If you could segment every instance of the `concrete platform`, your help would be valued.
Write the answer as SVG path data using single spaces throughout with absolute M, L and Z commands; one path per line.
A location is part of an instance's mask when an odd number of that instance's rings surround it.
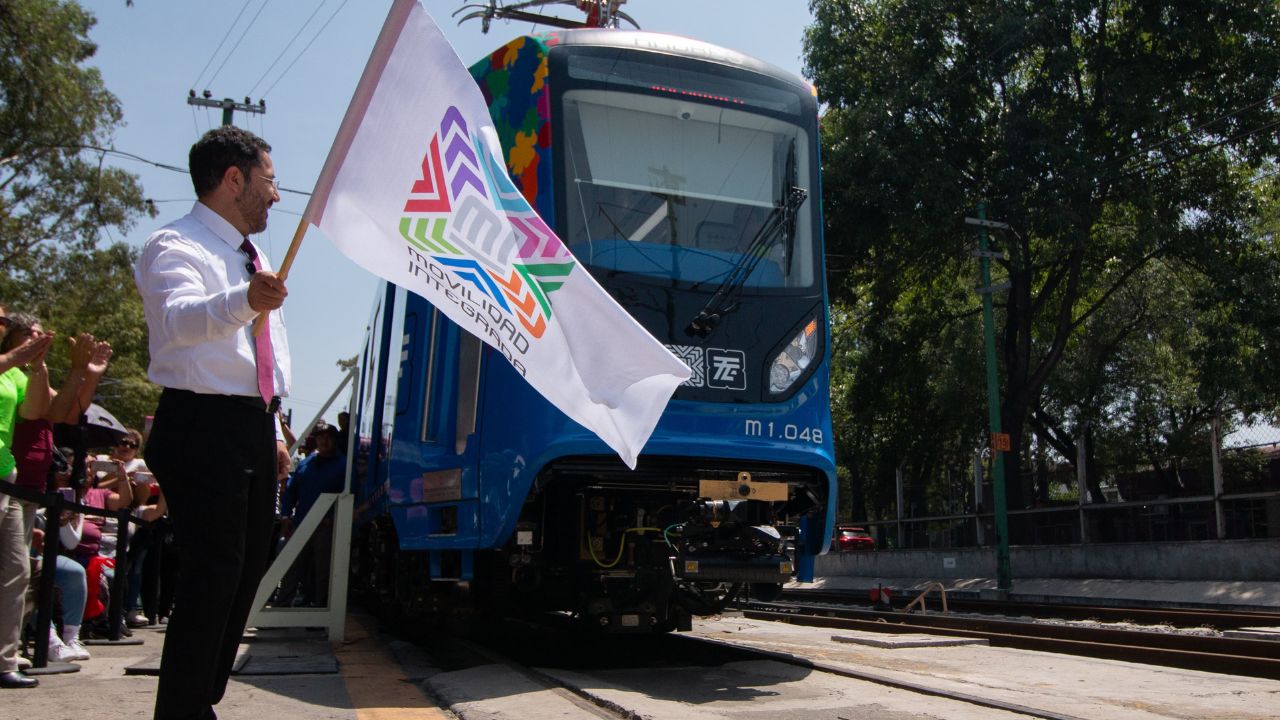
M 266 629 L 247 635 L 223 701 L 215 709 L 220 720 L 291 720 L 295 718 L 318 720 L 447 720 L 456 717 L 438 706 L 419 685 L 425 677 L 438 672 L 418 649 L 368 629 L 371 624 L 354 615 L 347 621 L 347 643 L 329 643 L 322 632 L 287 629 Z M 0 718 L 48 718 L 52 720 L 117 720 L 152 717 L 159 660 L 164 640 L 162 627 L 134 629 L 134 638 L 144 641 L 138 645 L 91 646 L 92 659 L 79 662 L 79 673 L 39 676 L 40 686 L 30 690 L 0 690 Z
M 242 644 L 238 649 L 232 668 L 232 675 L 283 675 L 336 674 L 339 670 L 337 661 L 323 635 L 307 638 L 292 630 L 272 629 L 263 631 L 262 641 Z M 156 654 L 125 668 L 125 675 L 159 675 L 161 656 L 157 651 Z
M 1186 607 L 1227 607 L 1238 610 L 1280 611 L 1280 581 L 1201 581 L 1047 578 L 1015 578 L 1008 598 L 1032 602 L 1098 604 L 1131 607 L 1181 606 Z M 950 596 L 961 598 L 988 597 L 997 590 L 997 581 L 992 577 L 949 578 L 828 576 L 816 578 L 814 583 L 790 583 L 788 589 L 819 589 L 868 593 L 879 586 L 893 588 L 895 602 L 912 599 L 932 583 L 941 582 Z

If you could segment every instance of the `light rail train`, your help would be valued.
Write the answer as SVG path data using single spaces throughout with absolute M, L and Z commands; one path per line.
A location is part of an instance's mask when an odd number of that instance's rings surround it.
M 834 519 L 835 480 L 829 399 L 829 329 L 821 230 L 817 100 L 811 86 L 787 73 L 735 51 L 680 37 L 634 31 L 579 29 L 516 38 L 470 68 L 491 109 L 512 182 L 588 271 L 634 318 L 692 368 L 693 376 L 677 390 L 632 472 L 597 438 L 535 393 L 508 359 L 449 320 L 420 297 L 387 283 L 373 307 L 356 393 L 354 587 L 405 610 L 440 611 L 459 606 L 565 612 L 610 631 L 687 630 L 692 616 L 715 613 L 738 592 L 769 598 L 791 579 L 812 579 L 815 556 L 827 549 Z

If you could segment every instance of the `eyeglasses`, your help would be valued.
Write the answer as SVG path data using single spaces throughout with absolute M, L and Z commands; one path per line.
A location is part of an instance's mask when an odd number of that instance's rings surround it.
M 270 177 L 263 175 L 259 175 L 257 176 L 269 182 L 278 193 L 280 186 L 280 182 L 279 178 L 275 177 Z
M 133 449 L 137 449 L 139 447 L 138 443 L 130 441 L 125 441 L 117 444 L 118 447 Z

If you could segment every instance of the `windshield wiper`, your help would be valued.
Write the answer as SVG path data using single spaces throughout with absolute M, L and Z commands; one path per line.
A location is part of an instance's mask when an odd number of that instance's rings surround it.
M 780 237 L 786 239 L 785 252 L 790 256 L 795 233 L 797 211 L 808 196 L 807 190 L 797 187 L 791 187 L 785 198 L 773 208 L 751 243 L 727 274 L 712 296 L 685 329 L 687 335 L 705 337 L 711 333 L 723 315 L 737 308 L 728 306 L 734 296 L 742 288 L 759 263 Z M 791 260 L 788 256 L 784 261 L 789 265 Z

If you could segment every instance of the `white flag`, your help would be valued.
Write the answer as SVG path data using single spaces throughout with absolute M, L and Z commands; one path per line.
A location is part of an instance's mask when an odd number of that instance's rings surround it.
M 543 397 L 601 438 L 632 468 L 676 387 L 691 375 L 689 368 L 669 352 L 607 294 L 533 210 L 508 177 L 486 103 L 465 66 L 417 0 L 395 0 L 309 202 L 305 219 L 319 227 L 341 252 L 371 272 L 427 299 L 449 318 L 501 352 Z

